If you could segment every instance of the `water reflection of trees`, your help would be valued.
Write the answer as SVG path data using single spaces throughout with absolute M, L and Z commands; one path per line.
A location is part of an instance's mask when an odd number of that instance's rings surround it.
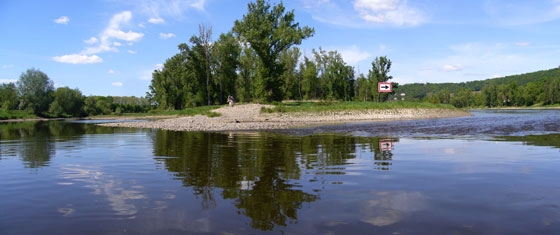
M 202 208 L 208 209 L 216 207 L 216 197 L 219 193 L 225 199 L 231 199 L 238 209 L 238 213 L 251 218 L 251 227 L 263 230 L 272 230 L 277 226 L 285 226 L 298 220 L 298 211 L 304 203 L 309 203 L 319 199 L 319 192 L 305 192 L 299 181 L 303 171 L 313 171 L 315 175 L 330 174 L 345 174 L 345 165 L 349 164 L 349 160 L 356 158 L 356 153 L 360 149 L 374 153 L 375 162 L 388 169 L 385 164 L 390 164 L 392 153 L 380 151 L 378 138 L 364 138 L 341 135 L 330 135 L 297 137 L 270 133 L 223 134 L 219 133 L 159 131 L 153 133 L 156 160 L 163 162 L 168 170 L 187 187 L 191 188 L 194 194 L 201 199 Z
M 72 123 L 64 121 L 34 121 L 32 122 L 22 122 L 0 123 L 0 140 L 2 143 L 0 146 L 0 160 L 8 156 L 18 156 L 23 162 L 25 167 L 36 168 L 49 165 L 51 157 L 55 154 L 56 150 L 55 143 L 71 141 L 81 138 L 84 134 L 107 133 L 113 133 L 117 129 L 93 125 L 87 125 L 76 123 Z

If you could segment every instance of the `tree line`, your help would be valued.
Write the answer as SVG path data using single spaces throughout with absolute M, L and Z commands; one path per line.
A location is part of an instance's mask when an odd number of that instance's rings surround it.
M 34 68 L 32 68 L 21 74 L 19 80 L 15 83 L 0 84 L 0 103 L 1 111 L 5 113 L 15 110 L 22 110 L 36 115 L 42 117 L 81 117 L 93 115 L 101 115 L 131 113 L 140 113 L 149 111 L 152 107 L 146 98 L 109 96 L 84 96 L 79 89 L 72 89 L 68 87 L 59 87 L 55 89 L 53 81 L 43 72 Z
M 326 51 L 321 48 L 312 50 L 312 56 L 303 55 L 297 45 L 314 34 L 314 29 L 306 26 L 300 26 L 295 20 L 294 10 L 286 11 L 282 3 L 271 5 L 266 0 L 258 0 L 248 4 L 248 13 L 240 20 L 236 20 L 230 32 L 220 34 L 217 41 L 212 41 L 212 26 L 200 25 L 198 35 L 193 35 L 187 43 L 181 43 L 178 47 L 179 52 L 166 60 L 162 69 L 154 70 L 152 74 L 152 80 L 146 95 L 148 100 L 162 110 L 175 110 L 205 105 L 225 104 L 228 96 L 234 96 L 238 102 L 270 102 L 286 100 L 337 100 L 344 101 L 359 100 L 388 100 L 389 94 L 378 95 L 376 82 L 384 82 L 393 78 L 388 75 L 392 62 L 385 56 L 375 58 L 367 76 L 360 74 L 359 78 L 355 79 L 355 69 L 345 63 L 341 55 L 336 51 Z
M 398 92 L 406 93 L 406 99 L 416 101 L 425 101 L 433 103 L 438 103 L 451 104 L 457 107 L 494 107 L 546 105 L 560 104 L 560 68 L 553 69 L 524 74 L 509 76 L 481 81 L 475 81 L 459 83 L 423 84 L 412 84 L 402 85 Z

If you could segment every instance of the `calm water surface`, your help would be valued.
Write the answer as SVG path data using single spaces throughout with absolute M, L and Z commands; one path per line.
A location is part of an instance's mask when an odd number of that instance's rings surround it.
M 474 111 L 474 117 L 392 122 L 358 123 L 288 131 L 216 133 L 149 130 L 101 127 L 85 122 L 29 122 L 0 124 L 0 234 L 331 234 L 559 234 L 560 228 L 560 110 Z

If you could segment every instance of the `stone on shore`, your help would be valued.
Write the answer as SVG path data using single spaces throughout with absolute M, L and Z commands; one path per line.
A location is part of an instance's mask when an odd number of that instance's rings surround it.
M 107 126 L 158 129 L 182 131 L 223 131 L 246 130 L 261 130 L 284 129 L 339 123 L 362 121 L 360 122 L 371 121 L 396 120 L 437 118 L 443 118 L 463 116 L 467 116 L 471 114 L 463 110 L 443 109 L 380 109 L 333 112 L 310 113 L 306 112 L 298 113 L 261 113 L 261 107 L 274 107 L 270 105 L 250 104 L 232 106 L 226 106 L 212 111 L 222 114 L 218 117 L 209 117 L 201 115 L 161 119 L 154 121 L 105 123 L 99 125 Z

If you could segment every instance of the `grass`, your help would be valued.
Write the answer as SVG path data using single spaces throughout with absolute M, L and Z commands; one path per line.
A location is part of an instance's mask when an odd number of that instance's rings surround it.
M 441 109 L 457 109 L 451 105 L 436 104 L 416 102 L 386 102 L 382 103 L 372 102 L 291 102 L 289 103 L 283 103 L 271 108 L 261 108 L 261 112 L 268 113 L 298 112 L 314 112 L 337 111 L 362 110 L 377 109 L 406 109 L 415 108 L 432 109 L 436 108 Z
M 205 115 L 209 117 L 218 117 L 222 114 L 211 111 L 223 106 L 214 106 L 203 106 L 199 107 L 187 108 L 180 110 L 164 110 L 166 111 L 158 110 L 152 110 L 147 113 L 124 113 L 118 116 L 129 116 L 133 117 L 152 116 L 186 116 Z M 115 115 L 108 115 L 109 117 Z
M 16 110 L 4 111 L 6 110 L 0 110 L 0 120 L 17 119 L 24 119 L 28 118 L 29 119 L 33 118 L 37 118 L 37 116 L 33 114 L 26 111 Z

